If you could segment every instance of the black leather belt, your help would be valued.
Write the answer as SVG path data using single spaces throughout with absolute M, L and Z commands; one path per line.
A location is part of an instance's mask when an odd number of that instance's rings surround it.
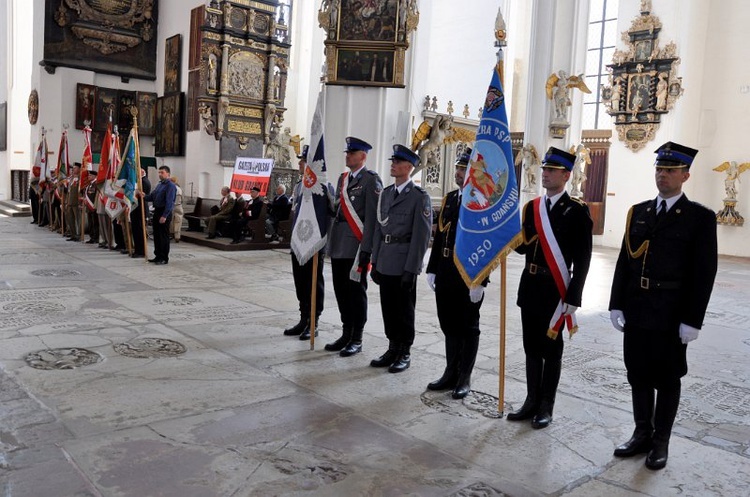
M 656 280 L 652 278 L 640 277 L 637 281 L 638 285 L 641 289 L 648 290 L 658 289 L 667 290 L 673 290 L 681 288 L 681 282 L 677 281 L 666 281 Z
M 403 236 L 399 237 L 393 236 L 389 234 L 385 234 L 382 238 L 383 243 L 387 244 L 400 243 L 410 243 L 411 239 L 411 235 Z
M 549 268 L 532 263 L 526 265 L 526 269 L 528 270 L 529 274 L 536 275 L 551 275 Z

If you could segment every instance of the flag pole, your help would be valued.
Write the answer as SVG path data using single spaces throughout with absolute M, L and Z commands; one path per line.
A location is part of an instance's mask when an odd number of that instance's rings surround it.
M 138 124 L 137 120 L 138 110 L 136 106 L 132 106 L 130 110 L 133 120 L 134 138 L 135 144 L 136 166 L 137 185 L 139 191 L 143 192 L 142 186 L 141 169 L 140 151 L 138 135 Z M 141 221 L 141 225 L 143 232 L 143 243 L 144 261 L 148 263 L 148 256 L 146 218 L 144 197 L 141 197 L 140 201 Z
M 317 276 L 319 260 L 319 253 L 317 252 L 313 255 L 312 274 L 311 304 L 310 317 L 310 351 L 315 350 L 316 319 L 316 306 L 317 294 L 316 290 L 317 286 Z
M 504 414 L 505 374 L 506 332 L 506 311 L 507 297 L 506 293 L 507 263 L 507 257 L 504 253 L 500 259 L 501 276 L 500 287 L 500 325 L 499 348 L 499 378 L 498 401 L 498 413 L 501 418 Z M 495 25 L 495 34 L 496 40 L 495 45 L 498 49 L 497 56 L 497 68 L 499 79 L 503 92 L 505 92 L 504 71 L 504 60 L 503 47 L 507 46 L 506 35 L 506 27 L 501 10 L 499 7 Z

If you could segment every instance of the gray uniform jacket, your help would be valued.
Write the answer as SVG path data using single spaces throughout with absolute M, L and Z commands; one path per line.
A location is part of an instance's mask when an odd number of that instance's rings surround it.
M 382 182 L 377 173 L 365 168 L 358 173 L 357 177 L 351 181 L 347 178 L 348 185 L 342 185 L 344 178 L 343 173 L 338 179 L 335 197 L 335 214 L 329 237 L 328 253 L 331 259 L 354 259 L 360 244 L 354 233 L 351 229 L 344 215 L 340 200 L 340 191 L 344 187 L 352 205 L 358 216 L 363 221 L 363 238 L 361 244 L 361 251 L 371 253 L 373 242 L 372 236 L 376 223 L 376 211 L 379 194 L 382 190 Z
M 409 272 L 416 274 L 421 272 L 424 257 L 428 248 L 432 225 L 432 209 L 429 195 L 421 188 L 411 183 L 405 187 L 399 195 L 395 197 L 395 186 L 391 185 L 382 192 L 380 204 L 380 221 L 376 226 L 373 237 L 372 264 L 380 274 L 394 276 Z

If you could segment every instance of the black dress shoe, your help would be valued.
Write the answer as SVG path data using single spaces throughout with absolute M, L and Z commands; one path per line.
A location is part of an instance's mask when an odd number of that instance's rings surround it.
M 168 263 L 169 262 L 164 260 L 154 261 L 155 266 L 156 265 L 167 265 Z
M 299 337 L 299 340 L 303 341 L 308 340 L 310 340 L 311 336 L 310 329 L 306 324 L 305 328 Z M 315 334 L 316 338 L 318 335 L 318 331 L 316 328 Z
M 652 450 L 648 454 L 645 461 L 645 466 L 649 469 L 654 470 L 658 470 L 662 469 L 666 466 L 668 457 L 668 444 L 661 442 L 654 442 Z
M 99 246 L 100 249 L 108 249 L 107 244 L 105 243 L 100 243 Z
M 77 238 L 71 238 L 73 237 L 69 238 L 68 237 L 67 241 L 79 242 L 80 240 Z
M 282 335 L 289 336 L 297 336 L 303 333 L 303 332 L 307 326 L 306 320 L 300 320 L 298 323 L 291 327 L 284 330 Z
M 645 433 L 641 434 L 635 434 L 626 442 L 618 446 L 614 451 L 614 456 L 619 457 L 631 457 L 643 453 L 649 452 L 653 446 L 651 436 Z
M 148 262 L 151 263 L 156 263 L 161 261 L 161 259 L 154 257 L 156 258 L 149 259 Z
M 462 399 L 468 395 L 471 390 L 470 381 L 470 375 L 461 375 L 454 390 L 452 394 L 452 399 Z
M 210 234 L 205 238 L 208 239 L 215 239 L 216 237 L 216 235 Z
M 142 253 L 134 253 L 130 255 L 130 257 L 135 258 L 139 258 L 144 257 L 144 254 Z
M 324 348 L 327 351 L 342 351 L 349 343 L 351 339 L 347 336 L 342 336 L 333 342 L 325 345 Z
M 532 428 L 537 429 L 541 429 L 546 428 L 550 424 L 552 420 L 552 416 L 551 412 L 547 409 L 541 409 L 539 413 L 532 418 L 531 424 Z
M 127 249 L 123 249 L 119 251 L 121 252 L 119 253 L 124 254 L 129 254 L 129 253 Z
M 347 344 L 345 348 L 342 349 L 338 354 L 343 357 L 348 357 L 356 354 L 362 352 L 362 346 L 361 342 L 354 342 L 352 341 Z
M 507 414 L 507 420 L 514 421 L 518 421 L 530 419 L 534 417 L 537 413 L 538 409 L 538 404 L 532 400 L 527 397 L 527 398 L 521 408 L 517 411 Z
M 230 243 L 231 244 L 239 244 L 240 242 L 241 241 L 237 239 L 233 239 Z
M 452 371 L 446 371 L 439 379 L 432 382 L 427 385 L 427 389 L 435 391 L 448 390 L 455 388 L 457 380 L 457 375 Z
M 92 244 L 97 243 L 97 240 L 91 239 L 90 239 L 84 243 L 88 244 Z
M 378 358 L 371 361 L 370 364 L 373 367 L 388 367 L 392 365 L 396 361 L 398 357 L 398 352 L 393 349 L 388 349 L 385 353 Z
M 401 353 L 398 357 L 394 363 L 389 366 L 388 371 L 390 373 L 398 373 L 404 371 L 410 367 L 410 353 Z
M 33 220 L 32 220 L 30 224 L 37 224 L 37 221 Z

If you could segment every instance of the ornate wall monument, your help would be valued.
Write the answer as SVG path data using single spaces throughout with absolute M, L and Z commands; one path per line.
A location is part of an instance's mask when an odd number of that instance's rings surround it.
M 50 74 L 59 66 L 70 67 L 102 73 L 149 80 L 156 80 L 157 12 L 158 1 L 154 0 L 45 0 L 44 58 L 41 63 Z
M 206 6 L 197 7 L 191 11 L 187 108 L 187 131 L 202 129 L 220 141 L 220 162 L 227 167 L 233 165 L 237 156 L 264 157 L 264 148 L 283 121 L 289 51 L 287 28 L 276 21 L 276 14 L 280 4 L 277 0 L 213 0 Z
M 609 85 L 601 87 L 601 97 L 608 109 L 607 113 L 615 118 L 615 124 L 619 139 L 625 143 L 628 148 L 635 152 L 644 147 L 648 141 L 652 140 L 660 122 L 661 116 L 673 108 L 676 101 L 683 93 L 681 78 L 676 76 L 676 67 L 679 62 L 676 45 L 672 41 L 660 47 L 659 33 L 662 25 L 660 20 L 650 13 L 650 2 L 642 2 L 641 15 L 632 22 L 630 29 L 622 34 L 623 40 L 627 45 L 627 51 L 615 50 L 613 57 L 613 63 L 607 66 L 611 71 Z

